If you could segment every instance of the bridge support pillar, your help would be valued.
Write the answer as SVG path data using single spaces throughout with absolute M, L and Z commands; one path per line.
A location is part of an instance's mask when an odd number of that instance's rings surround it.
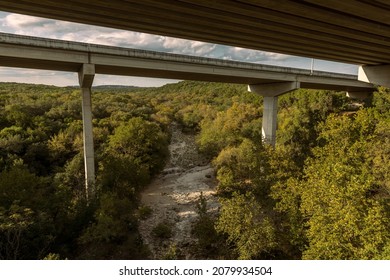
M 278 97 L 276 96 L 264 96 L 263 99 L 263 110 L 262 131 L 263 142 L 273 145 L 271 146 L 275 146 L 276 141 L 277 119 L 278 101 Z
M 372 93 L 374 92 L 366 90 L 368 91 L 347 91 L 347 97 L 354 99 L 363 100 L 365 100 L 372 97 Z
M 278 96 L 288 92 L 296 89 L 300 87 L 300 82 L 279 82 L 281 83 L 259 84 L 249 85 L 248 88 L 249 91 L 259 94 L 263 96 L 263 109 L 262 132 L 263 142 L 271 145 L 275 147 L 276 141 L 277 119 L 277 108 Z
M 361 66 L 359 67 L 358 76 L 358 80 L 369 82 L 376 85 L 382 85 L 380 86 L 390 87 L 390 64 L 386 64 L 388 65 L 367 66 Z
M 92 84 L 94 79 L 95 73 L 95 64 L 84 64 L 79 71 L 79 81 L 81 89 L 82 99 L 83 132 L 84 154 L 85 177 L 85 181 L 86 197 L 89 201 L 95 194 L 95 174 L 94 151 L 93 133 L 92 118 L 92 111 L 91 92 Z

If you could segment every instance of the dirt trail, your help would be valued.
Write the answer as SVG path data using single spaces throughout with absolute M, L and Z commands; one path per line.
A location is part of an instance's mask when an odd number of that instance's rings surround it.
M 192 257 L 190 248 L 196 240 L 191 236 L 191 227 L 197 216 L 196 209 L 196 202 L 198 201 L 201 191 L 207 200 L 208 208 L 212 211 L 217 211 L 219 205 L 215 195 L 216 180 L 214 176 L 214 171 L 208 161 L 197 152 L 195 141 L 195 136 L 190 134 L 183 134 L 177 124 L 173 124 L 171 128 L 172 130 L 172 139 L 169 147 L 170 153 L 170 158 L 163 172 L 145 189 L 141 195 L 142 204 L 150 207 L 153 211 L 151 217 L 145 220 L 141 221 L 139 228 L 144 243 L 148 245 L 154 259 L 162 259 L 167 252 L 170 246 L 174 246 L 179 250 L 181 259 L 191 259 Z M 161 222 L 172 225 L 172 237 L 168 239 L 157 238 L 150 232 Z

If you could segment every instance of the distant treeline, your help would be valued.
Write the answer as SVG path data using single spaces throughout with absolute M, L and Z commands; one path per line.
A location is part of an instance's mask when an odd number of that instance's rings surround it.
M 341 92 L 337 92 L 300 89 L 279 98 L 277 144 L 274 149 L 261 143 L 262 97 L 246 91 L 246 86 L 186 81 L 157 88 L 128 88 L 108 86 L 94 89 L 93 98 L 94 134 L 97 177 L 97 197 L 89 203 L 85 202 L 81 104 L 80 90 L 75 87 L 62 87 L 8 83 L 0 83 L 0 259 L 143 259 L 151 257 L 138 232 L 138 223 L 142 216 L 142 207 L 139 202 L 139 192 L 163 167 L 168 156 L 169 126 L 173 121 L 180 123 L 185 133 L 196 133 L 199 150 L 213 162 L 219 183 L 217 191 L 222 206 L 218 217 L 209 217 L 205 200 L 199 203 L 199 217 L 192 231 L 199 240 L 194 254 L 202 259 L 390 259 L 390 90 L 380 87 L 371 102 L 355 104 Z

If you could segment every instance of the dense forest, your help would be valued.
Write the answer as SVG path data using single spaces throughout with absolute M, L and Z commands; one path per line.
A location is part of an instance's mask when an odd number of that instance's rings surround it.
M 279 97 L 277 144 L 275 148 L 261 144 L 262 97 L 248 92 L 246 86 L 186 81 L 155 88 L 98 87 L 93 90 L 93 117 L 97 178 L 97 194 L 95 199 L 87 202 L 85 198 L 81 106 L 80 92 L 78 88 L 8 83 L 0 83 L 0 259 L 149 259 L 150 254 L 138 231 L 138 223 L 145 215 L 146 209 L 140 204 L 139 193 L 162 169 L 169 155 L 168 146 L 171 137 L 169 127 L 172 122 L 179 123 L 183 132 L 196 134 L 198 149 L 212 162 L 218 182 L 217 192 L 220 205 L 218 216 L 210 215 L 205 200 L 199 199 L 197 221 L 193 225 L 193 232 L 197 239 L 197 255 L 203 259 L 390 259 L 390 90 L 379 86 L 372 99 L 362 102 L 348 99 L 344 92 L 338 92 L 300 89 Z

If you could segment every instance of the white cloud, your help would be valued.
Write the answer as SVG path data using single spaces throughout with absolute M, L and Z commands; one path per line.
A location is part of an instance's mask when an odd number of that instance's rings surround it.
M 16 82 L 25 83 L 44 84 L 62 86 L 73 85 L 77 85 L 78 81 L 77 73 L 62 72 L 41 70 L 23 69 L 16 68 L 0 67 L 0 82 Z
M 13 31 L 12 33 L 23 35 L 30 35 L 46 37 L 57 38 L 63 33 L 69 31 L 69 27 L 65 26 L 59 22 L 47 19 L 40 18 L 16 14 L 7 14 L 3 20 L 3 26 Z
M 44 26 L 53 22 L 52 20 L 40 18 L 29 16 L 17 14 L 9 14 L 5 16 L 3 23 L 4 25 L 14 29 L 16 30 L 20 30 L 24 28 L 31 28 Z

